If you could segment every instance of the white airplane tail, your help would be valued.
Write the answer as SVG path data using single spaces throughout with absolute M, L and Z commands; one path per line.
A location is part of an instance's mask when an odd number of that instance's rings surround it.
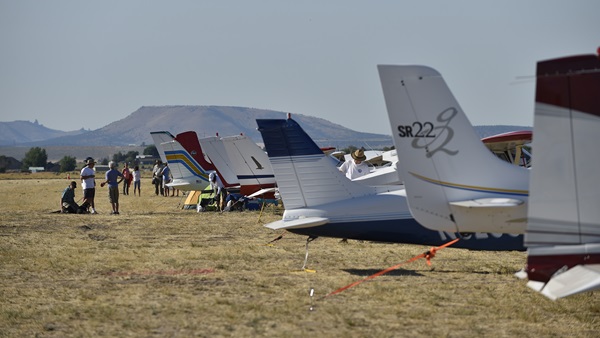
M 231 165 L 225 148 L 223 143 L 219 137 L 214 136 L 210 137 L 206 137 L 199 140 L 201 146 L 205 154 L 209 157 L 217 169 L 218 167 L 219 176 L 223 182 L 227 182 L 231 184 L 239 185 L 239 181 Z
M 595 141 L 600 131 L 600 58 L 596 55 L 582 55 L 538 62 L 537 76 L 532 168 L 531 175 L 527 231 L 525 235 L 525 244 L 529 250 L 527 270 L 530 281 L 528 285 L 552 299 L 558 298 L 581 292 L 600 288 L 600 176 L 597 171 L 600 166 L 600 149 Z
M 161 143 L 161 147 L 164 149 L 165 156 L 173 177 L 173 182 L 168 185 L 181 190 L 201 190 L 205 188 L 208 182 L 209 171 L 205 170 L 190 154 L 177 140 L 174 139 L 170 141 Z
M 376 189 L 348 180 L 337 168 L 333 159 L 325 154 L 293 119 L 257 119 L 258 129 L 261 133 L 270 162 L 273 169 L 282 200 L 287 210 L 310 207 L 367 195 L 375 193 Z
M 150 133 L 153 140 L 154 144 L 156 147 L 162 162 L 164 163 L 168 162 L 165 155 L 165 151 L 162 145 L 162 143 L 169 142 L 175 139 L 175 135 L 174 137 L 170 132 L 166 131 L 159 131 L 155 132 Z
M 378 68 L 399 162 L 398 166 L 406 188 L 408 201 L 413 216 L 424 226 L 434 230 L 456 232 L 522 233 L 525 225 L 528 174 L 527 170 L 499 160 L 483 144 L 439 73 L 434 69 L 422 66 L 396 66 L 380 65 Z M 495 217 L 489 218 L 490 211 L 494 213 Z
M 229 164 L 236 175 L 241 187 L 240 193 L 245 194 L 249 194 L 263 188 L 271 188 L 275 186 L 275 176 L 268 157 L 266 153 L 255 143 L 245 135 L 238 135 L 236 136 L 225 137 L 221 139 L 223 143 L 229 162 Z

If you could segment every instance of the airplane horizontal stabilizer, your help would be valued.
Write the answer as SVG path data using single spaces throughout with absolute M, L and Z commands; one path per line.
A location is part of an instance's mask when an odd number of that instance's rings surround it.
M 322 225 L 329 223 L 329 219 L 321 217 L 311 217 L 307 218 L 303 218 L 290 221 L 279 220 L 265 225 L 265 227 L 275 230 L 288 229 L 294 229 L 314 227 Z
M 594 264 L 590 265 L 578 265 L 554 277 L 540 290 L 534 285 L 530 285 L 528 282 L 528 286 L 535 290 L 540 292 L 547 297 L 553 300 L 579 293 L 594 290 L 600 288 L 600 264 Z
M 523 204 L 525 202 L 517 199 L 503 198 L 484 198 L 482 199 L 470 200 L 462 201 L 450 202 L 451 205 L 459 207 L 470 208 L 507 208 L 516 207 Z
M 278 189 L 274 187 L 272 188 L 264 188 L 257 191 L 246 197 L 252 198 L 276 191 Z
M 467 232 L 477 232 L 481 223 L 485 222 L 494 232 L 501 233 L 509 233 L 516 234 L 521 233 L 527 220 L 523 215 L 526 214 L 527 206 L 523 200 L 508 198 L 482 198 L 478 199 L 450 202 L 449 203 L 454 219 L 462 225 L 460 228 Z

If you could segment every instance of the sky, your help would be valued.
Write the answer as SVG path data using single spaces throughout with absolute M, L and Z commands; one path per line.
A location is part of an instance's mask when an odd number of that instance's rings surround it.
M 357 1 L 353 0 L 305 1 L 265 0 L 210 1 L 190 0 L 156 1 L 0 0 L 0 121 L 35 120 L 49 128 L 66 131 L 83 128 L 94 130 L 124 118 L 142 106 L 189 105 L 216 105 L 260 108 L 320 117 L 357 131 L 391 134 L 376 65 L 381 64 L 417 64 L 433 67 L 441 73 L 473 125 L 533 125 L 534 84 L 536 61 L 577 54 L 595 54 L 600 46 L 600 0 L 505 0 L 501 1 L 429 0 Z

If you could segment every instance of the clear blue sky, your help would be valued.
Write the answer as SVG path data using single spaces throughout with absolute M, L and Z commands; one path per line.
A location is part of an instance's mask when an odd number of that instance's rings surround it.
M 442 73 L 472 123 L 531 125 L 533 121 L 534 80 L 535 64 L 539 60 L 574 54 L 595 53 L 600 44 L 600 0 L 543 0 L 465 1 L 459 0 L 391 1 L 284 1 L 280 0 L 232 1 L 64 1 L 0 0 L 0 121 L 36 120 L 47 127 L 61 130 L 96 129 L 123 118 L 144 105 L 222 105 L 261 108 L 317 116 L 359 131 L 390 134 L 390 130 L 376 67 L 377 64 L 420 64 L 433 67 Z

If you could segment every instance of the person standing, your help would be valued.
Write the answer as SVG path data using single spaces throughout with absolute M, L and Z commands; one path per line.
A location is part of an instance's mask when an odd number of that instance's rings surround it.
M 80 178 L 82 182 L 83 194 L 83 201 L 82 205 L 89 205 L 91 208 L 91 214 L 97 214 L 95 207 L 94 201 L 95 195 L 95 174 L 94 165 L 96 164 L 95 160 L 91 157 L 87 157 L 85 161 L 86 165 L 81 171 Z
M 364 162 L 366 158 L 363 147 L 351 153 L 352 160 L 346 161 L 338 168 L 348 179 L 352 180 L 365 175 L 370 172 L 370 168 L 366 162 Z
M 138 195 L 139 196 L 141 196 L 141 175 L 138 164 L 137 166 L 136 164 L 132 173 L 133 180 L 133 184 L 134 188 L 133 187 L 134 197 L 137 189 Z
M 124 165 L 124 169 L 122 170 L 122 174 L 124 178 L 123 183 L 123 192 L 124 196 L 129 194 L 129 189 L 133 178 L 127 162 Z
M 123 174 L 116 169 L 116 164 L 114 161 L 110 161 L 109 164 L 110 170 L 106 172 L 105 177 L 105 181 L 101 183 L 101 187 L 105 187 L 103 186 L 108 183 L 109 201 L 111 203 L 112 209 L 111 214 L 118 215 L 119 213 L 119 191 L 118 184 L 122 182 L 124 178 Z M 118 182 L 117 180 L 118 176 L 122 178 Z
M 155 187 L 155 194 L 159 196 L 159 191 L 161 196 L 165 193 L 164 192 L 162 185 L 162 161 L 158 160 L 157 159 L 153 168 L 153 183 Z
M 162 169 L 162 180 L 163 196 L 168 197 L 169 197 L 169 190 L 170 188 L 166 185 L 171 182 L 170 181 L 170 168 L 168 167 L 168 163 L 167 161 Z

